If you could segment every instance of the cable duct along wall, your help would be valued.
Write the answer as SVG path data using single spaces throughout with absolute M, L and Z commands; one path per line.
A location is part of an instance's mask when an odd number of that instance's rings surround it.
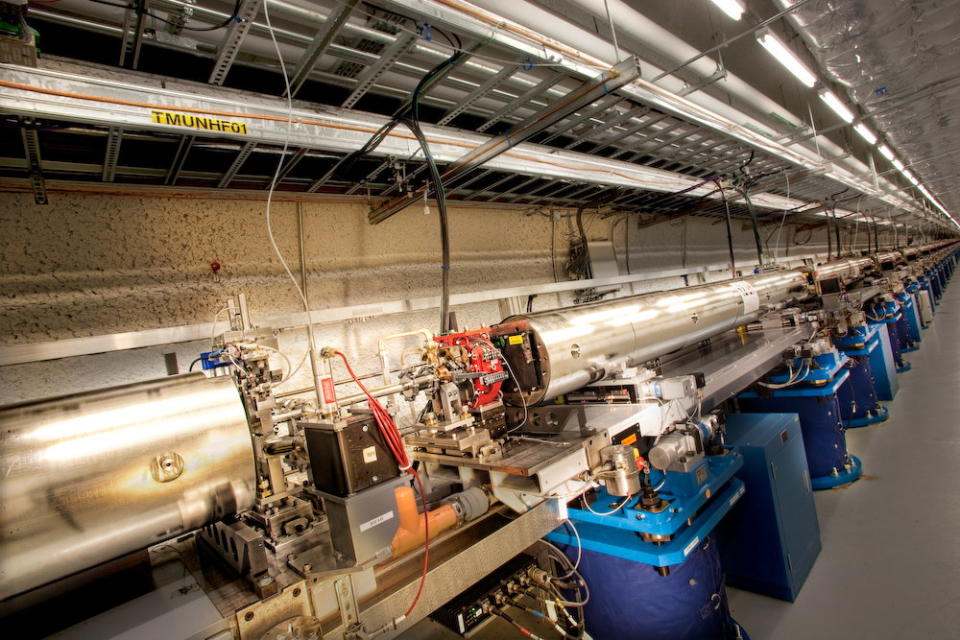
M 960 4 L 935 0 L 916 0 L 909 2 L 890 0 L 815 0 L 791 12 L 789 19 L 804 37 L 822 67 L 834 80 L 848 88 L 851 96 L 872 119 L 879 130 L 887 134 L 892 144 L 953 215 L 960 210 L 960 194 L 955 185 L 955 178 L 960 171 L 960 124 L 955 119 L 960 107 Z M 777 0 L 781 7 L 793 5 L 793 0 Z

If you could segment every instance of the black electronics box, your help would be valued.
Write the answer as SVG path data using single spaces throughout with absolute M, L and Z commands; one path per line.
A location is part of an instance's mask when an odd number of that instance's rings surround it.
M 492 614 L 485 612 L 483 606 L 485 601 L 504 590 L 505 583 L 536 566 L 536 560 L 525 553 L 521 553 L 444 605 L 431 614 L 432 619 L 461 635 L 467 635 L 472 630 L 490 619 Z
M 317 490 L 341 497 L 346 497 L 400 475 L 399 469 L 378 428 L 372 415 L 356 415 L 336 423 L 309 423 L 304 425 L 305 442 L 310 463 L 312 481 Z

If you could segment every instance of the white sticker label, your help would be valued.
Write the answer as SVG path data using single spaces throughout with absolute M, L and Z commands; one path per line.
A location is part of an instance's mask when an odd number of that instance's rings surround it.
M 739 294 L 744 305 L 744 313 L 751 313 L 759 310 L 760 302 L 758 292 L 749 282 L 733 282 L 729 285 Z
M 700 541 L 699 537 L 696 537 L 684 548 L 683 553 L 684 557 L 688 556 L 696 547 Z
M 361 524 L 359 527 L 360 532 L 364 532 L 372 528 L 390 520 L 394 518 L 394 512 L 391 510 L 366 522 Z
M 734 495 L 728 500 L 728 505 L 732 507 L 740 498 L 744 493 L 746 487 L 740 487 Z
M 377 454 L 375 446 L 370 446 L 362 450 L 362 455 L 364 463 L 370 464 L 377 461 Z

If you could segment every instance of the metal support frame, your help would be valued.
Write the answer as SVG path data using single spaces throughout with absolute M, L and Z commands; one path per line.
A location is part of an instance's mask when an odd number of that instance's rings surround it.
M 142 5 L 143 11 L 137 11 L 134 6 L 129 6 L 125 12 L 122 25 L 122 35 L 118 66 L 126 66 L 127 58 L 132 55 L 131 68 L 137 69 L 142 45 L 144 21 L 146 14 L 147 2 L 144 0 Z
M 87 65 L 50 61 L 32 69 L 0 64 L 0 111 L 27 118 L 41 118 L 82 123 L 99 127 L 123 127 L 125 135 L 143 131 L 158 134 L 196 135 L 198 130 L 183 123 L 173 124 L 155 120 L 151 113 L 158 111 L 190 114 L 242 123 L 246 127 L 243 133 L 217 132 L 218 138 L 267 145 L 282 145 L 286 138 L 286 101 L 183 81 L 166 80 L 166 87 L 159 86 L 154 76 L 130 73 L 144 81 L 136 83 L 103 79 L 87 72 Z M 490 159 L 485 167 L 513 174 L 533 176 L 528 182 L 556 179 L 646 191 L 669 193 L 684 189 L 700 181 L 692 177 L 607 158 L 523 142 Z M 385 116 L 329 108 L 319 111 L 294 108 L 296 146 L 345 155 L 360 148 L 386 120 Z M 439 163 L 452 163 L 464 157 L 465 150 L 473 148 L 472 154 L 496 140 L 488 136 L 432 125 L 423 125 L 434 155 Z M 381 157 L 407 157 L 418 153 L 416 141 L 401 127 L 374 152 Z M 800 207 L 806 203 L 767 192 L 751 196 L 756 206 L 780 210 Z M 703 196 L 712 190 L 705 187 L 690 192 L 687 197 Z M 516 144 L 515 137 L 500 137 L 500 144 Z M 837 210 L 838 217 L 852 212 Z M 93 165 L 98 175 L 103 168 Z
M 398 35 L 393 43 L 385 48 L 376 64 L 366 67 L 357 78 L 357 85 L 341 106 L 345 108 L 352 108 L 365 95 L 387 68 L 396 62 L 414 43 L 418 36 L 412 33 L 405 32 Z
M 574 77 L 593 76 L 597 67 L 608 66 L 605 61 L 558 43 L 552 44 L 551 39 L 537 32 L 535 27 L 521 25 L 486 11 L 471 10 L 470 6 L 455 0 L 384 0 L 389 5 L 431 16 L 435 20 L 466 34 L 488 39 L 521 54 L 554 60 L 556 65 Z M 806 168 L 814 168 L 823 164 L 811 151 L 788 148 L 745 126 L 695 104 L 644 79 L 638 79 L 623 88 L 624 95 L 639 103 L 647 105 L 701 127 L 719 132 L 726 137 L 738 139 L 761 152 L 775 155 L 790 163 Z M 827 170 L 826 177 L 857 189 L 866 194 L 884 198 L 863 178 L 841 166 L 834 164 Z
M 548 136 L 538 142 L 541 144 L 547 144 L 560 137 L 565 135 L 568 131 L 575 128 L 599 114 L 619 103 L 623 102 L 625 98 L 615 95 L 611 95 L 606 98 L 599 100 L 593 105 L 573 115 L 560 123 L 563 126 L 558 126 L 553 129 Z M 579 139 L 574 141 L 577 145 L 584 140 Z
M 20 128 L 23 146 L 28 165 L 29 176 L 36 204 L 47 204 L 48 202 L 44 178 L 42 171 L 42 161 L 40 152 L 39 137 L 36 129 L 32 126 L 32 122 L 25 121 Z
M 122 139 L 123 132 L 122 128 L 116 127 L 110 127 L 108 135 L 101 178 L 102 182 L 114 182 L 116 170 Z
M 502 107 L 477 128 L 477 132 L 484 132 L 507 114 L 512 114 L 535 97 L 543 95 L 549 89 L 565 78 L 559 74 L 552 74 L 529 89 Z
M 446 125 L 459 115 L 468 109 L 473 103 L 485 96 L 497 86 L 515 73 L 521 65 L 506 65 L 458 102 L 457 106 L 444 114 L 438 122 L 438 125 Z
M 352 12 L 360 0 L 347 0 L 339 9 L 333 17 L 328 17 L 322 29 L 317 33 L 309 47 L 303 53 L 291 77 L 290 85 L 291 95 L 295 96 L 299 91 L 308 78 L 317 62 L 340 31 L 349 18 Z
M 240 47 L 261 7 L 263 0 L 242 0 L 235 21 L 230 24 L 218 49 L 218 54 L 208 82 L 215 85 L 222 85 L 239 51 Z
M 227 188 L 247 159 L 256 147 L 256 142 L 247 142 L 241 147 L 239 152 L 232 162 L 230 166 L 221 178 L 217 187 L 222 189 Z
M 174 185 L 178 179 L 183 168 L 185 161 L 197 136 L 189 135 L 182 136 L 173 160 L 164 180 L 164 185 Z
M 454 161 L 441 175 L 441 180 L 449 182 L 480 166 L 514 146 L 562 120 L 571 114 L 630 82 L 639 76 L 639 66 L 636 58 L 628 58 L 600 76 L 566 95 L 562 101 L 535 114 L 506 134 L 492 138 Z M 399 197 L 371 212 L 368 219 L 375 224 L 381 222 L 403 209 L 426 191 L 426 185 L 415 191 Z
M 431 564 L 426 579 L 426 587 L 416 608 L 397 628 L 394 623 L 405 611 L 419 587 L 419 559 L 412 563 L 408 578 L 401 587 L 385 597 L 361 607 L 359 619 L 368 633 L 384 629 L 383 639 L 402 637 L 413 625 L 450 599 L 451 594 L 460 593 L 470 587 L 479 578 L 492 572 L 509 560 L 527 549 L 562 522 L 556 506 L 550 502 L 544 502 L 462 549 L 438 554 L 443 559 Z M 342 624 L 334 628 L 324 630 L 324 639 L 339 640 L 348 637 L 349 626 Z
M 278 186 L 288 175 L 305 156 L 307 153 L 308 149 L 304 148 L 300 148 L 283 164 L 280 170 L 277 174 L 276 183 Z M 268 183 L 268 187 L 273 180 Z

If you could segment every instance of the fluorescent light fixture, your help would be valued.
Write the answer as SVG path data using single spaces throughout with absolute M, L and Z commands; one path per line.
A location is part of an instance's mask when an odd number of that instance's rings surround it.
M 854 128 L 856 132 L 870 144 L 873 145 L 877 143 L 878 139 L 876 135 L 865 125 L 862 123 L 858 123 Z
M 891 161 L 893 165 L 893 166 L 899 171 L 903 172 L 905 169 L 905 165 L 899 160 L 895 158 Z
M 880 152 L 889 162 L 895 160 L 893 151 L 886 145 L 880 145 L 878 148 Z
M 826 89 L 822 89 L 818 94 L 822 101 L 828 105 L 831 109 L 847 123 L 851 123 L 855 118 L 853 112 L 832 92 Z
M 768 29 L 762 29 L 755 34 L 759 43 L 802 83 L 809 88 L 814 87 L 817 79 L 813 72 L 782 42 Z
M 743 6 L 739 0 L 711 0 L 716 6 L 724 12 L 727 16 L 736 21 L 740 20 L 745 10 Z

